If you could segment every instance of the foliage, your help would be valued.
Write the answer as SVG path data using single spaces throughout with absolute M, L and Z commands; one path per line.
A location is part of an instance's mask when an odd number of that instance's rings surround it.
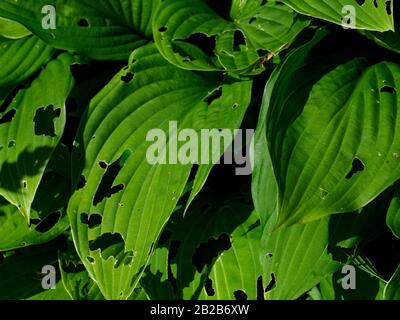
M 71 299 L 76 300 L 139 299 L 262 299 L 399 299 L 400 285 L 400 130 L 400 66 L 399 3 L 386 0 L 268 0 L 1 0 L 0 7 L 0 299 Z M 188 129 L 199 136 L 208 129 L 214 138 L 222 131 L 256 130 L 249 151 L 244 140 L 239 151 L 248 152 L 253 164 L 252 175 L 237 175 L 239 164 L 196 161 L 171 161 L 176 155 L 171 145 L 201 154 L 208 150 L 218 160 L 230 153 L 229 145 L 198 148 L 194 141 L 174 140 L 177 134 Z M 153 144 L 147 137 L 154 129 L 167 133 L 161 152 L 169 161 L 154 163 L 147 159 Z M 56 272 L 54 289 L 43 288 L 44 266 L 52 266 Z M 348 266 L 356 271 L 356 288 L 344 288 Z

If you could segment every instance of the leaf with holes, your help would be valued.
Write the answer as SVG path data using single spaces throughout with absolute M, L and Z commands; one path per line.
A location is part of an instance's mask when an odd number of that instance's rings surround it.
M 373 31 L 385 31 L 394 30 L 393 9 L 393 0 L 280 0 L 300 13 L 306 15 L 326 20 L 344 26 L 348 28 L 353 26 L 358 29 L 363 29 Z
M 299 19 L 293 11 L 288 7 L 273 3 L 264 4 L 261 0 L 253 1 L 234 1 L 230 18 L 227 20 L 216 14 L 203 0 L 174 0 L 164 2 L 158 9 L 153 22 L 153 32 L 157 46 L 164 57 L 170 62 L 184 69 L 209 71 L 222 70 L 244 74 L 256 74 L 263 71 L 263 63 L 291 43 L 298 34 L 302 30 L 308 25 L 308 21 Z
M 252 82 L 221 78 L 210 73 L 207 77 L 171 66 L 161 58 L 155 46 L 150 45 L 133 52 L 130 65 L 118 74 L 92 101 L 76 143 L 75 154 L 75 178 L 85 177 L 86 185 L 74 193 L 68 208 L 75 243 L 79 254 L 90 274 L 97 282 L 104 296 L 109 299 L 126 299 L 132 292 L 141 276 L 141 269 L 147 262 L 153 244 L 158 238 L 185 187 L 193 162 L 186 157 L 175 159 L 178 148 L 182 147 L 187 138 L 175 138 L 178 129 L 191 128 L 197 130 L 208 128 L 213 129 L 216 136 L 220 127 L 234 129 L 239 127 L 249 102 Z M 162 164 L 162 154 L 169 158 L 168 164 Z M 220 156 L 222 151 L 218 149 L 210 152 Z M 213 93 L 216 89 L 222 92 L 216 98 Z M 155 152 L 160 156 L 159 161 L 154 161 Z M 197 148 L 191 139 L 188 143 Z M 168 143 L 168 151 L 163 151 Z
M 57 48 L 72 50 L 95 59 L 101 59 L 122 60 L 128 58 L 131 52 L 151 40 L 151 25 L 153 11 L 159 0 L 102 0 L 94 2 L 90 0 L 31 0 L 25 1 L 3 0 L 0 4 L 0 16 L 17 21 L 22 24 L 48 44 Z
M 276 215 L 269 220 L 264 231 L 262 241 L 262 253 L 261 260 L 264 267 L 263 274 L 264 286 L 267 300 L 292 300 L 298 298 L 317 284 L 328 275 L 333 273 L 339 268 L 340 264 L 334 261 L 328 252 L 329 238 L 328 234 L 329 226 L 329 218 L 322 219 L 318 221 L 305 225 L 297 225 L 272 232 L 276 219 Z
M 282 87 L 278 87 L 273 91 L 267 119 L 267 135 L 280 195 L 279 206 L 279 226 L 286 226 L 300 222 L 306 223 L 334 213 L 353 211 L 363 207 L 399 178 L 400 152 L 400 137 L 395 129 L 400 121 L 397 115 L 397 108 L 400 102 L 397 94 L 400 78 L 400 68 L 397 64 L 383 62 L 370 67 L 364 61 L 356 60 L 339 67 L 328 73 L 312 87 L 309 97 L 305 97 L 305 86 L 297 96 L 295 89 L 298 74 L 293 70 L 282 74 Z M 284 107 L 290 103 L 292 111 Z M 282 118 L 282 112 L 285 108 L 286 116 Z
M 70 70 L 70 65 L 74 62 L 74 58 L 67 54 L 63 54 L 57 59 L 49 63 L 45 70 L 34 80 L 29 88 L 20 91 L 2 115 L 0 122 L 0 194 L 17 207 L 24 217 L 29 221 L 32 203 L 48 162 L 63 133 L 65 121 L 65 101 L 73 85 L 73 80 Z
M 169 281 L 176 284 L 177 292 L 174 298 L 187 300 L 191 299 L 221 299 L 225 300 L 246 299 L 257 299 L 257 282 L 261 274 L 261 267 L 258 254 L 261 229 L 257 215 L 253 211 L 252 206 L 235 200 L 242 197 L 236 194 L 224 200 L 218 198 L 210 194 L 206 194 L 196 200 L 182 219 L 179 210 L 165 230 L 171 234 L 169 245 L 169 261 L 172 275 L 169 276 Z

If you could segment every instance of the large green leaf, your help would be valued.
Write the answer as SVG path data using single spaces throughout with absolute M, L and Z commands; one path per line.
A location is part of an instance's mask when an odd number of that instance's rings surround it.
M 238 73 L 252 74 L 261 72 L 264 59 L 269 58 L 283 49 L 293 40 L 302 29 L 308 25 L 308 21 L 298 19 L 297 15 L 288 7 L 269 2 L 265 4 L 261 0 L 241 1 L 234 1 L 230 20 L 226 20 L 217 14 L 203 0 L 173 0 L 162 3 L 158 9 L 153 24 L 153 30 L 155 41 L 162 55 L 170 62 L 182 68 L 192 70 L 226 70 Z M 261 53 L 260 49 L 267 51 Z
M 4 259 L 0 264 L 0 299 L 5 300 L 28 299 L 40 300 L 45 299 L 51 296 L 54 300 L 61 300 L 68 299 L 68 295 L 65 290 L 59 276 L 57 265 L 57 252 L 62 246 L 63 241 L 60 238 L 44 245 L 20 249 L 14 252 L 6 252 Z M 56 289 L 45 290 L 42 286 L 42 281 L 44 274 L 41 273 L 44 266 L 54 266 L 56 273 Z
M 0 37 L 0 62 L 1 66 L 0 73 L 0 87 L 5 86 L 9 87 L 18 84 L 36 72 L 40 67 L 48 62 L 54 54 L 55 50 L 47 45 L 36 36 L 31 36 L 16 40 L 5 39 Z
M 0 16 L 17 21 L 25 26 L 47 43 L 58 48 L 72 50 L 92 58 L 108 60 L 127 59 L 133 50 L 148 42 L 151 38 L 151 26 L 153 10 L 158 0 L 101 0 L 93 2 L 92 0 L 28 0 L 16 2 L 12 0 L 2 0 L 0 4 Z M 56 15 L 56 29 L 45 29 L 42 25 L 43 18 L 45 23 L 49 22 L 47 15 L 52 12 L 48 10 L 48 6 L 54 6 Z
M 247 298 L 253 300 L 257 298 L 257 282 L 262 272 L 259 256 L 259 240 L 261 236 L 261 229 L 259 220 L 251 205 L 244 203 L 248 200 L 244 194 L 236 193 L 225 199 L 219 199 L 213 195 L 211 190 L 196 199 L 186 215 L 182 218 L 179 211 L 165 230 L 171 234 L 169 247 L 171 275 L 168 280 L 176 285 L 176 292 L 175 299 L 195 299 L 230 300 Z
M 393 11 L 393 1 L 381 0 L 370 1 L 348 0 L 280 0 L 284 3 L 288 5 L 297 11 L 303 14 L 323 19 L 337 24 L 342 25 L 344 19 L 350 12 L 348 11 L 349 5 L 354 9 L 355 17 L 355 27 L 358 29 L 364 29 L 374 31 L 383 31 L 394 30 Z
M 273 232 L 273 228 L 276 222 L 276 214 L 268 222 L 265 228 L 261 244 L 262 248 L 261 259 L 264 268 L 263 273 L 264 288 L 266 288 L 266 299 L 271 300 L 291 300 L 296 299 L 317 284 L 328 275 L 333 273 L 339 268 L 340 264 L 333 260 L 331 255 L 328 251 L 329 239 L 329 217 L 312 223 L 304 225 L 297 225 L 284 229 Z
M 305 75 L 318 66 L 318 59 L 314 62 L 310 59 L 311 66 L 304 66 L 300 69 L 282 72 L 280 83 L 273 90 L 267 118 L 267 137 L 280 194 L 279 205 L 279 225 L 289 225 L 299 222 L 306 223 L 334 213 L 355 211 L 368 203 L 399 178 L 400 138 L 396 128 L 400 120 L 397 115 L 398 97 L 396 93 L 399 87 L 400 75 L 400 68 L 397 64 L 383 62 L 367 69 L 368 64 L 358 59 L 340 66 L 327 74 L 314 85 L 316 76 L 320 76 L 321 70 L 310 76 Z M 306 80 L 299 84 L 298 75 L 304 76 Z M 310 83 L 312 88 L 309 93 Z
M 27 220 L 29 220 L 32 203 L 48 162 L 63 133 L 65 122 L 65 101 L 73 85 L 73 78 L 69 67 L 74 62 L 75 58 L 67 54 L 62 54 L 58 59 L 51 61 L 38 78 L 34 80 L 29 88 L 20 91 L 2 115 L 0 127 L 0 194 L 17 207 Z
M 74 240 L 79 254 L 90 274 L 97 282 L 106 299 L 125 299 L 129 297 L 140 278 L 142 268 L 147 262 L 152 246 L 175 207 L 190 174 L 192 164 L 150 164 L 146 157 L 147 149 L 154 144 L 145 139 L 151 129 L 160 129 L 167 134 L 167 143 L 173 146 L 172 138 L 175 128 L 169 133 L 171 121 L 177 121 L 177 130 L 192 128 L 198 131 L 203 128 L 224 128 L 233 129 L 239 127 L 250 100 L 252 81 L 236 81 L 230 78 L 222 79 L 212 73 L 207 76 L 182 70 L 168 64 L 159 54 L 155 46 L 151 45 L 139 49 L 132 55 L 130 65 L 119 73 L 92 101 L 78 137 L 74 154 L 78 166 L 74 166 L 77 179 L 81 174 L 87 185 L 76 191 L 71 200 L 68 208 Z M 215 99 L 214 92 L 220 88 L 221 96 Z M 173 150 L 166 155 L 172 156 L 176 155 Z

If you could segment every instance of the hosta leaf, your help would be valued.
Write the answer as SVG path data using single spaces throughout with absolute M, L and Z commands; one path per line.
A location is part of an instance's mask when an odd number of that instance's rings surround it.
M 300 222 L 306 223 L 334 213 L 354 211 L 364 206 L 399 178 L 400 150 L 400 137 L 395 129 L 398 124 L 397 108 L 399 101 L 397 94 L 400 78 L 400 67 L 396 64 L 384 62 L 366 69 L 367 65 L 364 61 L 356 60 L 338 67 L 330 72 L 314 85 L 308 97 L 305 92 L 308 82 L 301 84 L 301 93 L 297 96 L 294 87 L 298 81 L 294 69 L 292 75 L 281 73 L 285 87 L 275 87 L 267 121 L 267 138 L 270 145 L 271 155 L 280 192 L 279 211 L 279 225 L 289 225 Z M 282 112 L 285 108 L 287 114 L 282 118 Z M 286 107 L 291 102 L 292 112 Z
M 355 13 L 355 27 L 358 29 L 364 29 L 374 31 L 383 31 L 394 30 L 393 11 L 393 1 L 381 0 L 326 0 L 283 0 L 281 1 L 302 14 L 326 20 L 337 24 L 342 25 L 344 18 L 349 14 Z M 349 5 L 355 11 L 353 12 L 349 11 Z
M 69 67 L 75 61 L 71 55 L 63 54 L 57 59 L 49 63 L 45 70 L 34 80 L 29 88 L 21 90 L 2 115 L 0 127 L 0 194 L 17 207 L 27 220 L 29 220 L 32 203 L 48 162 L 63 133 L 65 121 L 65 101 L 73 84 L 73 79 Z
M 347 274 L 342 274 L 340 270 L 322 280 L 319 285 L 319 289 L 321 294 L 320 300 L 383 300 L 383 293 L 385 286 L 385 282 L 358 268 L 356 268 L 356 289 L 352 289 L 344 290 L 342 284 L 342 279 Z
M 155 46 L 151 45 L 139 49 L 132 55 L 130 65 L 119 73 L 91 102 L 86 121 L 82 123 L 75 153 L 77 164 L 84 166 L 82 176 L 87 182 L 84 187 L 76 191 L 71 200 L 68 209 L 75 243 L 79 254 L 90 274 L 97 282 L 106 299 L 125 299 L 130 296 L 140 277 L 141 267 L 145 265 L 154 243 L 175 207 L 190 174 L 192 164 L 150 164 L 146 156 L 148 148 L 155 144 L 145 140 L 151 129 L 160 129 L 166 133 L 168 142 L 172 137 L 169 132 L 171 121 L 177 121 L 177 129 L 192 128 L 198 131 L 202 128 L 224 128 L 233 129 L 239 127 L 250 100 L 251 81 L 236 81 L 230 78 L 221 80 L 212 73 L 207 77 L 171 66 L 160 56 Z M 219 87 L 221 94 L 219 98 L 209 99 Z M 76 165 L 76 178 L 82 173 Z M 166 154 L 173 157 L 176 151 L 172 150 Z
M 68 218 L 64 209 L 69 199 L 71 179 L 70 178 L 70 169 L 69 154 L 65 147 L 60 144 L 55 150 L 47 166 L 44 174 L 37 191 L 32 207 L 29 226 L 14 205 L 0 202 L 0 251 L 5 251 L 27 246 L 41 244 L 50 241 L 66 230 L 69 224 Z
M 169 263 L 169 251 L 167 247 L 157 247 L 154 251 L 150 259 L 149 264 L 145 271 L 140 283 L 143 287 L 151 300 L 166 300 L 173 299 L 175 295 L 172 285 L 168 278 L 169 274 L 168 271 Z
M 65 231 L 69 224 L 67 216 L 64 213 L 61 217 L 61 214 L 53 216 L 49 215 L 45 216 L 41 223 L 27 225 L 26 221 L 18 211 L 16 207 L 10 204 L 6 205 L 0 205 L 0 251 L 5 251 L 27 246 L 45 243 L 53 239 Z M 56 218 L 60 216 L 53 226 L 52 219 Z M 50 224 L 49 228 L 45 224 Z M 37 212 L 33 212 L 34 215 Z
M 44 245 L 25 248 L 12 252 L 6 252 L 3 262 L 0 262 L 0 299 L 4 300 L 31 299 L 43 299 L 48 295 L 52 294 L 42 287 L 42 281 L 43 277 L 42 270 L 43 266 L 54 266 L 56 273 L 56 286 L 57 300 L 69 299 L 60 280 L 57 264 L 57 253 L 58 249 L 62 248 L 62 240 L 58 239 Z M 54 289 L 50 289 L 52 292 Z
M 178 289 L 177 299 L 215 299 L 232 300 L 242 298 L 257 299 L 257 281 L 262 272 L 259 257 L 259 240 L 262 233 L 257 215 L 252 210 L 252 206 L 239 201 L 235 201 L 233 197 L 223 201 L 208 197 L 200 196 L 193 204 L 183 219 L 174 219 L 170 226 L 167 226 L 166 230 L 172 232 L 170 250 L 174 252 L 170 262 L 172 273 Z
M 303 28 L 307 26 L 309 22 L 299 20 L 294 12 L 288 7 L 273 3 L 262 4 L 262 0 L 234 2 L 232 10 L 232 16 L 230 20 L 226 20 L 218 15 L 202 0 L 175 0 L 166 1 L 160 5 L 153 23 L 153 30 L 155 41 L 162 55 L 170 62 L 184 69 L 197 70 L 228 70 L 236 73 L 255 74 L 262 72 L 262 65 L 264 58 L 269 58 L 280 51 L 292 41 Z M 263 53 L 260 49 L 267 51 Z
M 151 38 L 151 29 L 152 13 L 156 4 L 156 0 L 102 0 L 94 2 L 90 0 L 28 0 L 24 1 L 4 0 L 0 2 L 0 16 L 18 21 L 47 43 L 55 47 L 74 51 L 95 59 L 125 60 L 133 50 L 148 42 Z M 56 21 L 55 28 L 48 28 L 52 12 L 49 6 L 55 7 Z M 46 28 L 41 25 L 44 21 Z
M 394 195 L 389 208 L 387 212 L 386 221 L 387 224 L 393 233 L 397 238 L 400 238 L 400 192 L 397 184 L 397 188 L 395 190 Z
M 96 284 L 90 277 L 82 262 L 79 258 L 73 245 L 72 241 L 67 241 L 67 250 L 59 252 L 59 264 L 62 281 L 63 284 L 70 297 L 74 300 L 104 300 L 99 288 Z
M 0 36 L 10 39 L 19 39 L 27 36 L 31 34 L 31 32 L 22 25 L 17 22 L 10 20 L 2 18 L 0 18 Z
M 328 252 L 329 236 L 329 218 L 322 219 L 318 221 L 305 225 L 298 225 L 272 232 L 277 216 L 273 216 L 265 227 L 262 242 L 262 263 L 264 267 L 263 275 L 264 285 L 266 289 L 266 299 L 271 300 L 291 300 L 296 299 L 317 284 L 324 278 L 338 269 L 339 264 L 333 260 L 331 256 Z
M 55 50 L 47 45 L 37 37 L 33 36 L 29 36 L 21 39 L 15 40 L 6 39 L 0 37 L 0 62 L 1 66 L 0 73 L 0 87 L 5 86 L 9 87 L 18 84 L 32 75 L 51 59 L 55 52 Z
M 399 266 L 387 284 L 384 291 L 384 299 L 387 300 L 400 300 L 400 266 Z

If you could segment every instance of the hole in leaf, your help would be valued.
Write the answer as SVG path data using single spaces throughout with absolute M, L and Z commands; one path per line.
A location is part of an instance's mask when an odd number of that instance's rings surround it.
M 79 20 L 77 24 L 79 27 L 89 27 L 89 23 L 87 19 L 83 18 Z
M 165 26 L 161 26 L 158 30 L 158 31 L 163 33 L 167 31 L 169 29 Z
M 134 74 L 131 72 L 127 72 L 126 75 L 121 76 L 121 80 L 126 83 L 128 83 L 132 81 L 134 77 Z
M 8 145 L 9 150 L 10 149 L 15 147 L 16 145 L 16 141 L 15 140 L 11 140 Z
M 83 175 L 82 174 L 79 178 L 77 188 L 77 190 L 81 189 L 85 187 L 87 182 L 85 176 Z
M 214 56 L 215 47 L 216 43 L 216 36 L 212 36 L 210 37 L 205 34 L 201 33 L 194 33 L 188 38 L 182 41 L 189 43 L 196 46 L 202 50 L 208 57 L 210 57 Z
M 365 0 L 356 0 L 358 5 L 361 6 L 363 6 L 365 2 Z
M 233 293 L 235 298 L 235 300 L 237 300 L 242 301 L 247 300 L 248 297 L 246 293 L 242 290 L 238 290 Z
M 95 213 L 88 216 L 85 212 L 80 215 L 81 223 L 88 225 L 89 229 L 92 229 L 98 226 L 102 223 L 102 216 L 99 214 Z
M 389 1 L 386 1 L 386 11 L 388 15 L 392 15 L 392 13 L 391 0 L 387 0 Z
M 101 257 L 106 260 L 110 257 L 114 257 L 117 261 L 114 266 L 116 269 L 119 265 L 124 264 L 126 265 L 132 262 L 133 256 L 133 252 L 125 252 L 125 243 L 120 233 L 105 233 L 98 237 L 97 239 L 89 241 L 89 247 L 91 251 L 100 250 Z
M 356 174 L 363 171 L 365 168 L 365 166 L 360 159 L 356 158 L 355 158 L 352 163 L 352 167 L 350 171 L 346 176 L 345 178 L 349 180 L 350 179 Z
M 105 161 L 99 161 L 99 166 L 103 169 L 107 169 L 108 165 Z
M 16 113 L 16 109 L 13 109 L 9 111 L 0 118 L 0 125 L 11 122 L 13 118 L 14 118 Z
M 395 94 L 396 93 L 396 89 L 393 87 L 386 85 L 387 86 L 383 86 L 380 90 L 380 92 L 385 93 Z
M 265 292 L 269 292 L 270 291 L 276 286 L 276 282 L 275 275 L 274 273 L 271 273 L 271 279 L 265 290 Z
M 86 259 L 90 262 L 88 263 L 92 263 L 91 264 L 95 263 L 95 259 L 93 257 L 89 256 L 88 255 Z
M 234 51 L 239 51 L 241 50 L 240 46 L 245 46 L 246 44 L 246 39 L 244 35 L 240 30 L 236 30 L 234 33 L 234 37 L 233 48 Z
M 53 137 L 56 137 L 54 122 L 54 119 L 59 117 L 60 115 L 61 109 L 58 109 L 54 110 L 54 106 L 53 105 L 49 105 L 49 106 L 41 108 L 39 108 L 36 112 L 34 119 L 35 127 L 35 135 L 41 136 L 39 135 L 41 135 Z
M 231 243 L 229 235 L 224 233 L 219 236 L 218 239 L 210 238 L 207 242 L 200 245 L 196 250 L 192 258 L 192 261 L 198 272 L 201 272 L 205 266 L 211 266 L 213 262 L 222 252 L 227 250 L 231 248 Z
M 376 0 L 374 0 L 373 3 L 376 9 L 377 7 L 378 9 L 379 4 L 378 6 L 378 1 Z
M 208 277 L 205 283 L 205 290 L 207 295 L 209 296 L 213 296 L 215 295 L 215 291 L 213 287 L 213 283 L 211 279 L 209 278 Z
M 59 212 L 55 212 L 50 214 L 44 219 L 36 226 L 35 230 L 41 233 L 43 233 L 47 232 L 55 226 L 60 219 L 61 217 L 61 213 Z
M 254 23 L 257 19 L 257 17 L 252 17 L 249 21 L 248 23 L 250 24 Z
M 257 300 L 264 300 L 264 293 L 263 284 L 263 280 L 262 276 L 259 276 L 257 280 Z
M 108 166 L 106 171 L 100 183 L 93 200 L 93 205 L 95 206 L 106 198 L 110 198 L 113 195 L 123 190 L 125 186 L 121 184 L 114 186 L 113 185 L 116 178 L 132 152 L 130 150 L 126 150 L 120 158 L 110 165 Z

